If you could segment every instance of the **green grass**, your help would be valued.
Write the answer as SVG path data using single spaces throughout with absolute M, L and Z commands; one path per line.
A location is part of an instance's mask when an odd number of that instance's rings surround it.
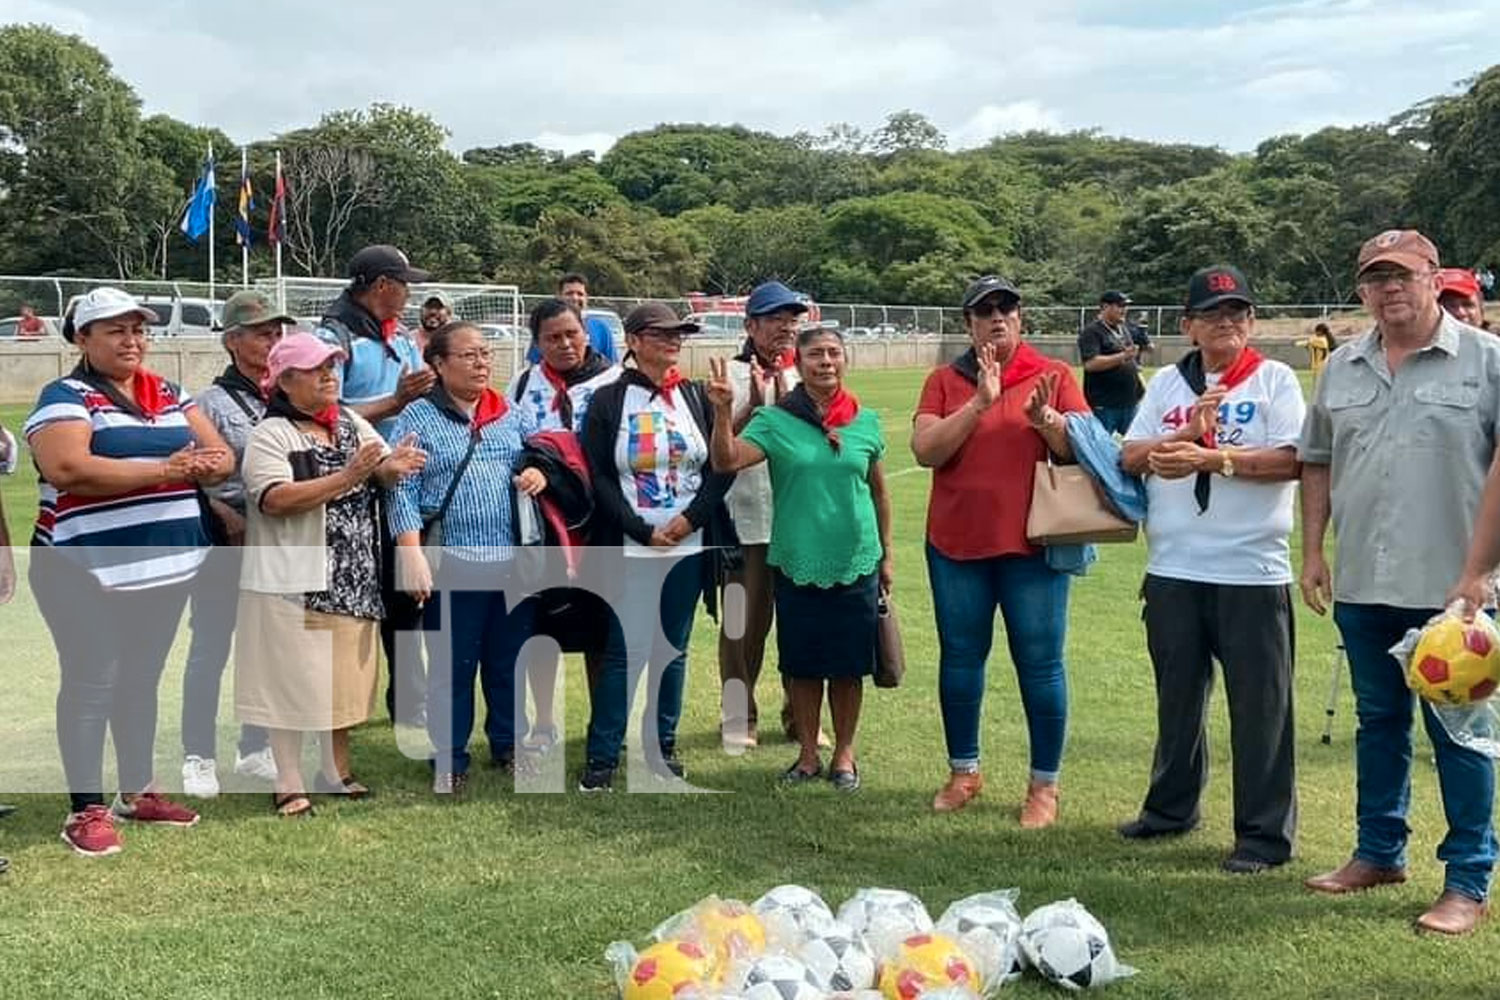
M 194 831 L 128 830 L 124 855 L 95 863 L 72 857 L 56 838 L 66 801 L 59 795 L 20 796 L 21 812 L 0 825 L 0 848 L 14 868 L 0 883 L 0 994 L 12 997 L 275 996 L 606 998 L 612 995 L 601 954 L 612 939 L 642 939 L 659 920 L 711 893 L 748 899 L 787 880 L 816 887 L 835 906 L 859 886 L 896 886 L 918 893 L 936 916 L 952 899 L 990 888 L 1018 887 L 1023 909 L 1075 895 L 1107 924 L 1122 958 L 1142 973 L 1111 991 L 1123 998 L 1495 996 L 1491 929 L 1468 943 L 1417 938 L 1409 922 L 1442 888 L 1433 851 L 1443 829 L 1434 776 L 1422 753 L 1414 774 L 1410 884 L 1335 901 L 1304 893 L 1301 879 L 1343 861 L 1352 846 L 1352 711 L 1345 694 L 1331 747 L 1319 744 L 1334 640 L 1330 624 L 1299 610 L 1298 714 L 1302 833 L 1295 862 L 1255 879 L 1220 875 L 1216 865 L 1231 844 L 1226 722 L 1218 701 L 1212 719 L 1214 773 L 1201 830 L 1168 844 L 1126 845 L 1112 831 L 1140 805 L 1154 743 L 1153 698 L 1137 598 L 1145 546 L 1112 546 L 1073 591 L 1068 650 L 1072 705 L 1060 825 L 1041 834 L 1019 831 L 1014 817 L 1026 779 L 1024 726 L 1013 672 L 1003 651 L 993 657 L 983 725 L 987 793 L 969 810 L 936 817 L 927 804 L 946 772 L 936 693 L 936 646 L 921 547 L 929 475 L 913 471 L 906 439 L 920 372 L 859 373 L 855 387 L 885 422 L 897 520 L 897 593 L 911 672 L 899 691 L 868 691 L 859 747 L 865 788 L 849 798 L 822 787 L 781 790 L 774 779 L 794 753 L 776 740 L 737 760 L 718 753 L 713 631 L 705 619 L 694 632 L 682 734 L 692 779 L 721 795 L 516 795 L 494 774 L 478 774 L 471 802 L 436 803 L 425 789 L 424 769 L 396 751 L 390 728 L 374 723 L 356 733 L 355 763 L 380 796 L 367 803 L 322 803 L 310 822 L 276 821 L 263 794 L 221 797 Z M 46 767 L 55 669 L 48 640 L 25 593 L 0 615 L 5 651 L 0 746 L 39 739 Z M 163 688 L 159 772 L 175 780 L 180 647 Z M 568 768 L 579 763 L 585 708 L 579 665 L 569 664 Z M 12 528 L 28 523 L 35 495 L 24 476 L 3 484 Z M 1039 997 L 1051 991 L 1029 979 L 1008 994 Z M 774 676 L 762 682 L 762 703 L 773 705 Z M 0 759 L 0 776 L 22 763 Z M 20 410 L 0 412 L 16 428 Z

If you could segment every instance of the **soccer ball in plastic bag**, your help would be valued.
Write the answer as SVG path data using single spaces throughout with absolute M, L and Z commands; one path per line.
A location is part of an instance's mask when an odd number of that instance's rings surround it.
M 837 992 L 868 989 L 874 986 L 876 975 L 876 963 L 857 932 L 846 925 L 835 922 L 811 937 L 798 949 L 797 956 L 809 969 L 825 990 Z
M 878 985 L 886 1000 L 913 1000 L 939 988 L 962 986 L 977 989 L 979 984 L 977 968 L 955 940 L 941 933 L 925 933 L 908 937 L 900 943 L 894 955 L 882 964 Z
M 1488 698 L 1500 683 L 1500 635 L 1491 619 L 1482 613 L 1475 615 L 1473 622 L 1466 623 L 1457 615 L 1444 613 L 1421 630 L 1410 656 L 1407 675 L 1408 685 L 1422 698 L 1438 704 L 1465 705 Z
M 911 893 L 900 890 L 877 888 L 866 888 L 859 890 L 839 908 L 838 919 L 863 937 L 870 951 L 879 959 L 884 960 L 893 956 L 905 938 L 931 931 L 934 924 L 923 903 Z
M 1023 965 L 1019 944 L 1022 920 L 1013 902 L 1018 894 L 1015 889 L 977 894 L 951 903 L 936 924 L 936 930 L 956 939 L 978 968 L 983 989 L 987 991 L 1021 976 Z
M 828 926 L 835 920 L 831 909 L 817 893 L 800 885 L 788 884 L 772 888 L 751 905 L 752 911 L 761 918 L 767 930 L 785 937 L 799 938 Z
M 706 902 L 695 916 L 693 924 L 701 939 L 713 952 L 721 968 L 726 969 L 731 962 L 758 957 L 766 949 L 766 931 L 763 922 L 746 904 L 736 900 L 715 900 Z
M 792 957 L 778 954 L 764 956 L 751 965 L 745 977 L 743 993 L 744 1000 L 823 1000 L 824 991 L 806 965 Z
M 622 991 L 622 1000 L 668 1000 L 684 994 L 693 988 L 705 986 L 713 978 L 714 961 L 705 949 L 693 941 L 668 940 L 656 943 L 641 952 L 632 965 Z
M 1057 926 L 1074 927 L 1094 932 L 1098 936 L 1108 941 L 1108 934 L 1103 925 L 1076 900 L 1070 898 L 1039 907 L 1029 913 L 1022 924 L 1021 937 L 1023 950 L 1027 937 L 1041 930 Z
M 1054 925 L 1040 930 L 1027 939 L 1027 950 L 1030 961 L 1040 974 L 1050 982 L 1070 990 L 1076 990 L 1105 985 L 1120 977 L 1121 972 L 1107 937 L 1085 927 Z

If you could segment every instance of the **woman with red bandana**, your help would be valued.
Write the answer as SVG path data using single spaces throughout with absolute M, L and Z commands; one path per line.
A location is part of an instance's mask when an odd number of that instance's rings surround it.
M 827 776 L 837 790 L 854 792 L 861 783 L 853 752 L 865 677 L 874 672 L 878 599 L 892 584 L 890 505 L 881 462 L 885 447 L 878 417 L 843 387 L 846 359 L 842 337 L 837 330 L 812 327 L 799 333 L 796 348 L 800 382 L 774 405 L 759 407 L 737 439 L 730 428 L 733 387 L 724 361 L 713 362 L 708 394 L 717 409 L 711 451 L 715 470 L 731 473 L 766 461 L 775 498 L 768 562 L 773 569 L 780 669 L 788 684 L 801 754 L 782 776 L 788 783 L 804 783 L 824 776 L 817 735 L 826 684 L 835 733 L 834 748 Z
M 592 695 L 586 764 L 579 780 L 580 791 L 610 791 L 625 736 L 629 703 L 643 668 L 647 668 L 648 688 L 642 734 L 647 763 L 658 778 L 683 778 L 684 770 L 676 749 L 676 727 L 680 716 L 691 626 L 699 598 L 712 602 L 717 594 L 704 584 L 717 575 L 719 533 L 729 519 L 722 500 L 734 478 L 711 470 L 707 451 L 715 419 L 701 383 L 684 380 L 678 368 L 683 337 L 700 329 L 660 302 L 644 302 L 624 320 L 629 366 L 618 381 L 595 392 L 581 437 L 595 488 L 591 559 L 607 547 L 618 552 L 624 566 L 604 576 L 629 583 L 610 598 L 619 626 L 613 628 Z
M 485 697 L 487 715 L 484 727 L 492 764 L 512 774 L 525 760 L 517 758 L 516 657 L 531 632 L 532 601 L 517 606 L 518 585 L 513 577 L 517 489 L 532 496 L 546 487 L 542 474 L 532 468 L 516 475 L 526 437 L 537 430 L 528 409 L 512 405 L 490 386 L 491 350 L 474 324 L 456 320 L 430 333 L 424 357 L 439 379 L 430 393 L 404 410 L 396 425 L 398 435 L 410 435 L 429 457 L 421 473 L 401 482 L 389 498 L 389 529 L 397 544 L 398 585 L 423 604 L 428 641 L 427 728 L 435 750 L 433 791 L 438 794 L 463 794 L 470 762 L 467 747 L 474 722 L 476 671 Z M 441 539 L 423 548 L 422 529 L 440 520 Z M 435 580 L 428 560 L 440 554 Z
M 582 430 L 594 392 L 618 380 L 623 369 L 590 346 L 584 320 L 576 305 L 559 297 L 541 301 L 529 315 L 529 330 L 542 359 L 518 373 L 506 393 L 515 406 L 526 410 L 539 431 L 578 433 Z M 536 712 L 529 734 L 522 744 L 529 750 L 546 754 L 558 744 L 559 734 L 554 715 L 555 692 L 559 661 L 536 656 L 527 663 L 527 676 Z M 603 621 L 608 611 L 595 596 L 583 590 L 547 594 L 538 610 L 538 623 L 546 630 L 546 623 L 559 620 L 546 612 L 563 604 L 573 609 L 572 621 Z M 602 639 L 603 628 L 551 629 L 564 652 L 584 652 L 590 689 L 596 678 L 602 661 Z
M 80 361 L 70 374 L 45 386 L 24 428 L 40 478 L 40 504 L 32 542 L 29 582 L 56 645 L 61 682 L 57 705 L 57 735 L 72 806 L 62 838 L 81 856 L 109 856 L 123 849 L 115 819 L 183 827 L 195 825 L 199 815 L 158 795 L 154 784 L 153 759 L 159 681 L 192 583 L 209 550 L 197 489 L 225 480 L 234 470 L 234 456 L 189 395 L 146 368 L 147 326 L 159 318 L 124 291 L 104 286 L 71 302 L 62 335 L 81 350 Z M 102 796 L 105 733 L 111 734 L 118 759 L 119 792 L 110 808 Z
M 364 418 L 338 402 L 341 349 L 310 334 L 296 333 L 281 340 L 268 355 L 266 416 L 249 435 L 242 466 L 248 515 L 236 644 L 235 700 L 239 721 L 268 728 L 277 775 L 272 805 L 281 816 L 300 816 L 312 811 L 302 776 L 301 755 L 304 732 L 322 734 L 322 761 L 313 790 L 357 799 L 370 793 L 351 773 L 348 730 L 370 716 L 376 690 L 379 622 L 382 616 L 377 491 L 421 470 L 426 456 L 408 439 L 390 448 Z
M 1023 828 L 1043 828 L 1057 820 L 1059 775 L 1066 733 L 1067 691 L 1063 656 L 1069 588 L 1069 574 L 1049 564 L 1047 553 L 1027 540 L 1026 531 L 1036 464 L 1050 453 L 1063 461 L 1072 458 L 1062 413 L 1089 410 L 1068 364 L 1045 358 L 1021 339 L 1021 293 L 1003 277 L 986 276 L 969 285 L 961 303 L 973 348 L 928 376 L 915 415 L 911 447 L 919 465 L 934 469 L 927 527 L 927 559 L 940 647 L 939 690 L 950 768 L 949 780 L 934 798 L 933 808 L 941 813 L 961 809 L 981 791 L 980 733 L 986 664 L 993 642 L 995 606 L 1002 612 L 1009 651 L 1016 670 L 1029 733 L 1030 775 L 1019 822 Z

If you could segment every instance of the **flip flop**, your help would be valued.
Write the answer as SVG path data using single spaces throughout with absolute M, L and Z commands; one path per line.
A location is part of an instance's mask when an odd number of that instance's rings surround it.
M 273 809 L 277 815 L 283 818 L 294 818 L 307 817 L 314 814 L 313 804 L 306 794 L 302 792 L 290 792 L 281 794 L 272 794 Z

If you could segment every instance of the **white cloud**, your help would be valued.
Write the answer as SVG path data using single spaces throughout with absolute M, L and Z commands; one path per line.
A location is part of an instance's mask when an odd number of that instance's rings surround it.
M 978 109 L 969 119 L 953 130 L 950 136 L 950 146 L 954 148 L 966 148 L 983 145 L 993 138 L 1007 134 L 1037 130 L 1046 131 L 1060 131 L 1064 128 L 1057 113 L 1033 100 L 1022 100 L 1001 105 L 987 104 Z
M 1329 70 L 1320 68 L 1305 68 L 1278 71 L 1256 78 L 1238 88 L 1240 93 L 1250 97 L 1271 100 L 1296 100 L 1338 92 L 1342 87 L 1339 75 Z

